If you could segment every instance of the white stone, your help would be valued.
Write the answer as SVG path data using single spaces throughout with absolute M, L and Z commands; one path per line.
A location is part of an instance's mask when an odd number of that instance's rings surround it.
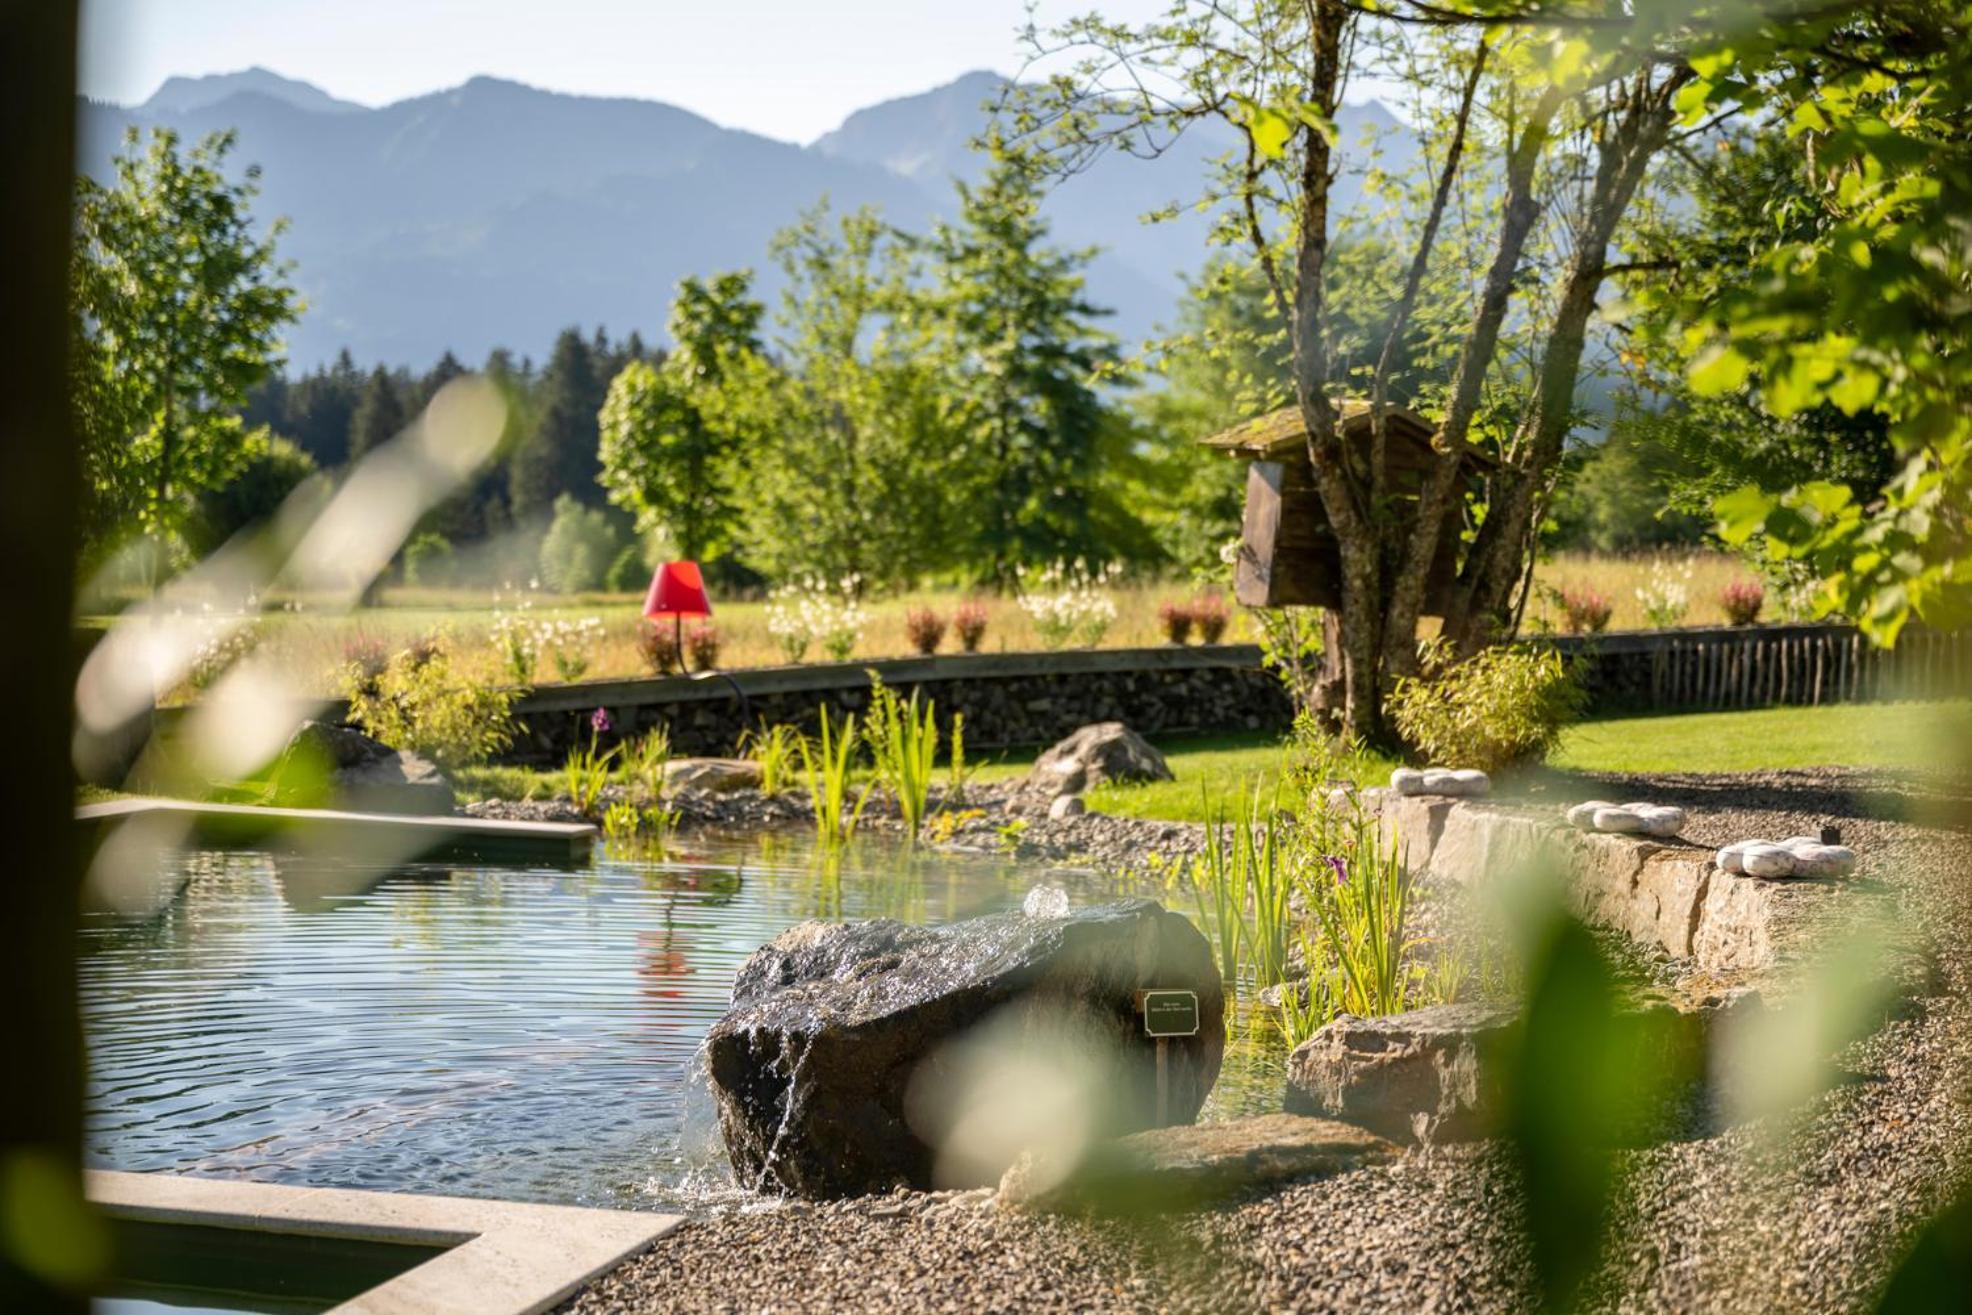
M 1744 875 L 1743 859 L 1745 849 L 1752 844 L 1765 844 L 1765 841 L 1741 841 L 1730 844 L 1719 849 L 1715 857 L 1716 864 L 1720 870 L 1736 875 Z
M 1746 844 L 1741 853 L 1742 869 L 1745 875 L 1770 879 L 1790 877 L 1796 873 L 1796 861 L 1793 852 L 1782 846 L 1760 842 Z
M 1426 773 L 1411 768 L 1396 768 L 1391 774 L 1389 785 L 1391 790 L 1400 795 L 1410 796 L 1425 793 L 1424 789 Z
M 1830 878 L 1846 876 L 1853 872 L 1856 862 L 1854 850 L 1844 846 L 1823 845 L 1817 844 L 1792 847 L 1796 876 Z
M 1809 847 L 1820 847 L 1822 843 L 1818 836 L 1795 835 L 1777 842 L 1782 847 L 1794 852 Z
M 1575 805 L 1567 810 L 1566 817 L 1569 824 L 1582 831 L 1591 831 L 1595 829 L 1594 815 L 1598 810 L 1615 807 L 1610 801 L 1592 800 Z
M 1329 792 L 1326 803 L 1329 810 L 1340 813 L 1346 813 L 1356 806 L 1357 800 L 1355 793 L 1347 787 L 1337 787 Z
M 1483 795 L 1490 791 L 1490 778 L 1483 770 L 1467 768 L 1454 770 L 1452 775 L 1458 788 L 1456 792 L 1467 797 Z
M 1460 793 L 1458 781 L 1455 773 L 1446 768 L 1428 768 L 1422 774 L 1422 788 L 1424 793 L 1443 795 L 1450 795 Z
M 1686 823 L 1687 815 L 1683 809 L 1666 805 L 1626 805 L 1626 809 L 1639 815 L 1643 820 L 1643 833 L 1658 838 L 1675 837 Z
M 1598 831 L 1626 834 L 1639 832 L 1644 829 L 1644 819 L 1637 813 L 1626 807 L 1609 806 L 1596 809 L 1592 815 L 1593 826 Z

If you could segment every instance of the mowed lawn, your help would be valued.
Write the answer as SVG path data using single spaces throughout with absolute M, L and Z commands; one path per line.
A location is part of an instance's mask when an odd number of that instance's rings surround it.
M 1972 764 L 1972 700 L 1788 708 L 1620 718 L 1586 722 L 1568 729 L 1548 765 L 1563 770 L 1590 772 L 1738 772 L 1826 766 L 1907 769 L 1962 769 Z M 1283 742 L 1270 736 L 1248 734 L 1168 740 L 1159 744 L 1178 779 L 1172 782 L 1098 788 L 1087 796 L 1091 809 L 1114 814 L 1175 820 L 1203 820 L 1231 803 L 1226 797 L 1235 790 L 1272 789 L 1282 763 Z M 1395 763 L 1372 753 L 1348 762 L 1343 772 L 1364 784 L 1381 783 Z M 1004 761 L 981 770 L 982 780 L 1019 774 L 1026 762 Z

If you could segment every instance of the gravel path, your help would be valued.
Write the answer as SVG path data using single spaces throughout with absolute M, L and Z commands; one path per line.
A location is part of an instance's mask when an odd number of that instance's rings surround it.
M 1883 883 L 1906 929 L 1929 950 L 1932 974 L 1894 1020 L 1839 1056 L 1847 1079 L 1782 1130 L 1748 1126 L 1649 1147 L 1626 1156 L 1627 1185 L 1591 1305 L 1604 1311 L 1844 1311 L 1864 1309 L 1909 1229 L 1972 1175 L 1972 866 L 1972 805 L 1945 785 L 1871 773 L 1794 772 L 1743 776 L 1555 780 L 1573 792 L 1647 797 L 1694 807 L 1691 837 L 1710 844 L 1749 835 L 1782 836 L 1834 823 L 1865 857 L 1861 879 Z M 1411 1153 L 1399 1162 L 1138 1229 L 1004 1215 L 981 1194 L 914 1194 L 827 1206 L 767 1205 L 696 1219 L 642 1257 L 601 1278 L 564 1308 L 585 1315 L 614 1310 L 1042 1310 L 1519 1311 L 1532 1304 L 1510 1160 L 1500 1148 L 1483 1146 Z

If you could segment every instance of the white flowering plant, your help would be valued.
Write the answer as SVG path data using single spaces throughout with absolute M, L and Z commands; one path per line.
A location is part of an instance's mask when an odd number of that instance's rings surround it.
M 788 663 L 799 663 L 817 641 L 832 661 L 848 660 L 870 619 L 859 600 L 862 582 L 859 575 L 849 574 L 832 583 L 817 576 L 807 576 L 774 589 L 770 595 L 766 623 Z
M 515 685 L 531 684 L 540 648 L 538 629 L 530 615 L 533 600 L 523 596 L 510 604 L 496 593 L 494 617 L 490 637 Z
M 1072 564 L 1058 561 L 1036 572 L 1019 572 L 1019 604 L 1029 617 L 1046 649 L 1059 649 L 1076 640 L 1088 646 L 1098 645 L 1118 616 L 1116 604 L 1108 591 L 1121 571 L 1115 563 L 1092 571 L 1084 561 L 1078 560 Z
M 1693 574 L 1693 564 L 1687 559 L 1680 569 L 1675 569 L 1662 557 L 1653 564 L 1647 583 L 1635 589 L 1634 594 L 1651 628 L 1668 628 L 1680 623 L 1688 611 L 1690 582 Z
M 550 656 L 559 677 L 564 682 L 578 681 L 588 670 L 595 650 L 604 637 L 604 627 L 599 617 L 589 616 L 584 618 L 543 621 L 537 624 L 535 638 L 536 650 L 545 650 Z

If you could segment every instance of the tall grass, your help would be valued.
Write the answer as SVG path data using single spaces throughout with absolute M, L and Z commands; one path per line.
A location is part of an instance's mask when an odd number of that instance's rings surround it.
M 1208 832 L 1205 848 L 1191 863 L 1190 873 L 1201 918 L 1217 948 L 1223 976 L 1230 982 L 1246 981 L 1263 988 L 1285 980 L 1291 924 L 1291 880 L 1287 862 L 1289 837 L 1286 825 L 1271 802 L 1264 803 L 1261 786 L 1248 791 L 1240 791 L 1235 816 L 1228 822 L 1222 804 Z
M 778 723 L 743 732 L 740 746 L 743 754 L 760 768 L 762 794 L 771 796 L 780 794 L 789 787 L 801 750 L 802 735 L 793 726 Z
M 584 815 L 593 813 L 613 774 L 613 764 L 622 746 L 613 746 L 606 751 L 598 749 L 596 737 L 592 734 L 588 746 L 572 749 L 563 764 L 563 784 L 573 806 Z
M 627 790 L 641 787 L 651 801 L 661 801 L 665 792 L 666 768 L 673 754 L 666 727 L 658 726 L 652 728 L 641 737 L 627 743 L 621 762 L 620 778 Z
M 907 836 L 913 843 L 919 836 L 926 813 L 939 740 L 933 703 L 926 701 L 921 709 L 916 690 L 907 703 L 879 679 L 873 678 L 872 704 L 865 732 L 873 760 L 876 778 L 895 797 Z
M 839 724 L 832 724 L 826 705 L 821 710 L 819 737 L 813 740 L 802 738 L 798 746 L 809 788 L 819 839 L 824 847 L 840 846 L 854 834 L 871 793 L 867 785 L 851 807 L 850 800 L 858 739 L 855 714 L 846 714 Z

